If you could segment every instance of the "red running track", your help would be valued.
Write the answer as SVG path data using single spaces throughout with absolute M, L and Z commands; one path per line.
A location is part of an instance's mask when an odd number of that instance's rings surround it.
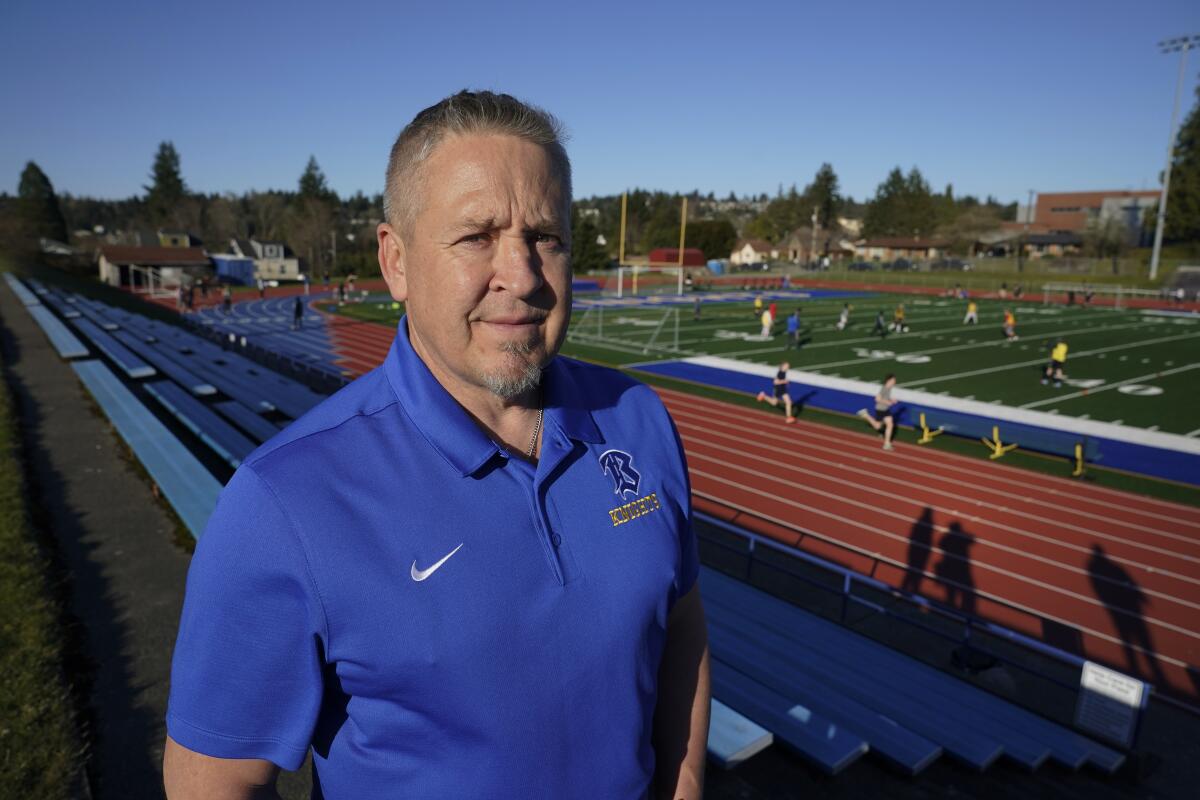
M 659 390 L 681 433 L 688 456 L 696 508 L 821 557 L 1154 682 L 1161 689 L 1195 704 L 1200 692 L 1200 509 L 1046 476 L 899 442 L 891 454 L 881 450 L 878 437 L 804 422 L 785 427 L 781 415 L 752 411 L 683 393 Z
M 902 443 L 888 454 L 865 425 L 861 434 L 803 421 L 785 426 L 779 413 L 745 410 L 727 403 L 660 388 L 660 393 L 679 429 L 688 456 L 696 508 L 799 549 L 1151 681 L 1161 690 L 1196 705 L 1200 696 L 1200 509 Z M 330 329 L 346 367 L 359 374 L 382 362 L 394 333 L 386 327 L 329 314 Z

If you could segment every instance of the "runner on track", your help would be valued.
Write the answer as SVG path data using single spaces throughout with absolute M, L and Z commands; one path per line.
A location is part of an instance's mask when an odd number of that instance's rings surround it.
M 775 408 L 782 400 L 785 410 L 785 423 L 790 424 L 796 422 L 792 412 L 792 400 L 788 391 L 788 371 L 791 365 L 785 361 L 780 364 L 779 369 L 773 381 L 773 395 L 768 397 L 765 392 L 759 392 L 756 398 L 757 402 L 766 402 Z
M 879 392 L 875 397 L 875 414 L 874 418 L 868 414 L 867 409 L 861 409 L 856 413 L 866 421 L 877 431 L 884 430 L 884 440 L 883 449 L 890 452 L 893 448 L 892 441 L 895 428 L 893 413 L 894 407 L 897 402 L 892 396 L 892 392 L 896 384 L 896 376 L 888 373 Z

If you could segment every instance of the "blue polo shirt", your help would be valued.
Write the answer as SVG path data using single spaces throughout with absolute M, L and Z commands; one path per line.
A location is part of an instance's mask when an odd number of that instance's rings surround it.
M 191 750 L 221 758 L 260 758 L 296 770 L 312 747 L 315 797 L 503 798 L 641 797 L 653 775 L 652 722 L 668 612 L 693 586 L 698 570 L 686 468 L 679 437 L 656 394 L 619 373 L 559 356 L 544 371 L 544 442 L 537 467 L 509 454 L 486 435 L 440 385 L 411 348 L 404 319 L 384 364 L 328 399 L 246 460 L 226 488 L 193 557 L 174 659 L 167 725 L 170 737 Z

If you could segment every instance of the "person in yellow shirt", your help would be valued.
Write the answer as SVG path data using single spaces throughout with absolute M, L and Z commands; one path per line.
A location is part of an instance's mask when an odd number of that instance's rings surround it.
M 762 327 L 761 336 L 764 338 L 768 338 L 772 336 L 773 320 L 772 313 L 768 310 L 766 310 L 761 313 L 761 323 Z
M 1045 369 L 1041 382 L 1044 386 L 1053 377 L 1055 388 L 1060 388 L 1064 377 L 1063 369 L 1068 350 L 1068 346 L 1065 340 L 1060 338 L 1051 351 L 1050 360 Z
M 978 320 L 977 313 L 977 304 L 974 300 L 970 300 L 967 305 L 966 315 L 964 317 L 963 324 L 977 324 Z
M 905 311 L 904 304 L 900 303 L 896 308 L 894 312 L 893 319 L 890 329 L 896 332 L 907 332 L 908 328 L 905 324 Z
M 753 313 L 756 319 L 760 317 L 763 311 L 763 298 L 761 294 L 758 294 L 754 300 Z
M 1015 316 L 1010 309 L 1005 308 L 1003 314 L 1003 330 L 1007 341 L 1016 341 L 1018 337 L 1015 332 L 1015 327 L 1016 323 Z

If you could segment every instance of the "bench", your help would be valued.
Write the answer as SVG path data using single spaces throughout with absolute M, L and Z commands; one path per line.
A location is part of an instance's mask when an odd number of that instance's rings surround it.
M 213 385 L 151 346 L 141 338 L 129 331 L 121 330 L 111 334 L 115 339 L 125 345 L 131 351 L 151 364 L 161 373 L 198 396 L 209 396 L 217 394 L 217 390 Z
M 943 746 L 944 751 L 976 766 L 990 764 L 992 751 L 998 744 L 1005 755 L 1032 770 L 1048 758 L 1070 769 L 1078 769 L 1086 763 L 1110 775 L 1124 762 L 1123 754 L 908 656 L 704 566 L 699 580 L 709 618 L 728 619 L 734 612 L 740 647 L 751 641 L 759 659 L 799 688 L 817 685 L 826 693 L 841 693 L 882 714 L 901 727 L 918 732 Z M 936 729 L 950 720 L 956 735 L 949 741 Z M 725 659 L 724 649 L 714 643 L 713 658 Z M 875 748 L 872 730 L 857 729 Z M 957 740 L 964 730 L 966 741 Z
M 76 337 L 66 327 L 49 309 L 41 305 L 26 306 L 27 310 L 43 331 L 61 358 L 68 360 L 76 358 L 88 357 L 89 352 L 86 346 Z
M 969 438 L 977 438 L 991 450 L 990 458 L 994 460 L 1019 447 L 1030 450 L 1070 458 L 1074 463 L 1073 476 L 1078 477 L 1083 474 L 1086 463 L 1098 461 L 1101 457 L 1098 440 L 1082 434 L 1053 430 L 1012 422 L 1000 422 L 973 415 L 935 409 L 925 409 L 918 412 L 918 428 L 922 433 L 917 443 L 926 444 L 942 433 L 948 433 Z
M 707 752 L 710 759 L 723 769 L 730 769 L 749 759 L 773 743 L 774 735 L 713 697 L 710 704 L 710 723 L 707 744 Z
M 99 350 L 118 366 L 129 378 L 137 379 L 156 375 L 156 370 L 118 341 L 109 333 L 103 330 L 89 319 L 81 318 L 72 321 L 76 328 Z
M 187 391 L 175 384 L 167 381 L 158 381 L 145 384 L 146 391 L 175 418 L 198 437 L 216 453 L 235 468 L 258 446 Z
M 21 304 L 27 307 L 40 305 L 39 299 L 18 279 L 9 272 L 3 272 L 4 279 Z
M 719 660 L 713 659 L 710 663 L 710 675 L 713 695 L 726 704 L 760 724 L 828 774 L 836 775 L 867 752 L 870 746 L 863 739 L 815 713 L 810 709 L 761 685 Z
M 212 404 L 214 409 L 248 433 L 253 438 L 260 443 L 268 440 L 281 430 L 277 425 L 258 414 L 248 407 L 234 400 L 229 400 Z
M 103 363 L 95 360 L 72 362 L 72 367 L 93 397 L 146 470 L 193 536 L 199 538 L 216 504 L 222 486 L 191 453 L 120 381 Z

